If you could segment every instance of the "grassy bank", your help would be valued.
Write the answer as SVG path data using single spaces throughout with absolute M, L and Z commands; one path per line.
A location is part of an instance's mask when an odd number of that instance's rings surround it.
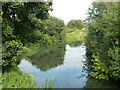
M 36 81 L 32 76 L 31 77 L 29 73 L 24 73 L 20 70 L 18 69 L 14 69 L 16 70 L 12 70 L 8 72 L 8 71 L 3 74 L 2 75 L 2 85 L 0 85 L 1 90 L 3 88 L 54 88 L 55 80 L 55 78 L 54 78 L 48 82 L 47 79 L 46 77 L 46 79 L 45 86 L 43 87 L 38 87 L 34 86 L 36 85 Z
M 79 41 L 84 42 L 85 37 L 87 33 L 82 31 L 74 31 L 72 32 L 66 33 L 66 43 L 75 42 Z
M 7 70 L 2 74 L 1 73 L 0 75 L 2 75 L 2 80 L 1 78 L 2 84 L 0 85 L 0 89 L 3 88 L 36 88 L 36 82 L 36 80 L 32 77 L 34 76 L 32 76 L 28 73 L 24 73 L 20 70 L 19 69 L 18 67 L 15 67 L 11 68 Z M 33 46 L 29 47 L 23 47 L 24 52 L 23 53 L 23 54 L 18 57 L 17 60 L 18 63 L 23 59 L 27 57 L 27 56 L 31 56 L 35 54 L 39 51 L 37 47 L 36 46 Z M 43 87 L 37 87 L 38 88 L 53 88 L 53 85 L 55 81 L 55 79 L 52 79 L 49 83 L 46 79 L 45 86 Z
M 17 69 L 18 70 L 12 70 L 8 72 L 6 72 L 3 74 L 2 75 L 2 88 L 34 88 L 35 86 L 35 81 L 32 76 L 31 76 L 27 73 L 23 73 L 23 72 Z
M 2 80 L 2 85 L 0 87 L 3 88 L 34 88 L 35 86 L 35 81 L 32 76 L 31 77 L 28 73 L 24 73 L 20 70 L 18 68 L 16 65 L 23 59 L 28 56 L 30 56 L 36 53 L 37 48 L 35 47 L 28 47 L 30 48 L 26 47 L 23 47 L 23 52 L 20 56 L 16 57 L 16 62 L 15 66 L 10 67 L 12 66 L 10 66 L 7 70 L 6 68 L 3 74 L 2 72 L 2 77 L 1 82 Z

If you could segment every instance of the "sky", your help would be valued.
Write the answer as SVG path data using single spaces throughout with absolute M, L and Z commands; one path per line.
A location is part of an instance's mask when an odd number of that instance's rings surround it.
M 49 13 L 51 14 L 49 15 L 57 17 L 63 20 L 64 20 L 65 24 L 71 20 L 72 19 L 76 19 L 74 20 L 80 19 L 81 20 L 85 20 L 86 17 L 87 19 L 87 11 L 89 7 L 92 2 L 92 0 L 53 0 L 53 7 L 52 5 L 53 11 Z

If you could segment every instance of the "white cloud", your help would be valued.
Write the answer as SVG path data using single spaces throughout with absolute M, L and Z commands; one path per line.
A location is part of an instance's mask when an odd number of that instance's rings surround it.
M 79 19 L 83 20 L 87 17 L 87 13 L 86 15 L 88 8 L 92 2 L 92 0 L 53 0 L 53 10 L 50 14 L 53 16 L 60 18 L 66 22 L 64 23 L 66 23 L 72 19 Z

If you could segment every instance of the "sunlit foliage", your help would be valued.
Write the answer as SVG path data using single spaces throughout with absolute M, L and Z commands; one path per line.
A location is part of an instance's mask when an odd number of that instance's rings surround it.
M 67 26 L 72 29 L 75 28 L 79 29 L 80 30 L 84 27 L 84 23 L 80 20 L 72 20 L 68 22 Z
M 23 48 L 21 48 L 29 43 L 34 43 L 38 41 L 40 39 L 42 40 L 44 38 L 41 31 L 45 28 L 44 27 L 42 20 L 43 20 L 47 19 L 49 15 L 48 11 L 51 10 L 50 5 L 51 7 L 51 3 L 43 2 L 9 2 L 7 2 L 2 3 L 2 48 L 2 62 L 3 68 L 8 65 L 16 65 L 16 56 L 20 55 L 23 51 Z M 39 36 L 35 33 L 38 32 Z
M 87 51 L 91 56 L 92 53 L 92 57 L 91 62 L 94 63 L 90 66 L 93 68 L 93 72 L 92 72 L 89 74 L 97 79 L 104 79 L 108 80 L 110 78 L 116 79 L 120 79 L 120 30 L 119 25 L 120 21 L 119 16 L 119 7 L 120 3 L 118 2 L 106 2 L 108 3 L 101 2 L 97 3 L 95 1 L 90 9 L 89 7 L 88 29 L 88 33 L 86 41 Z

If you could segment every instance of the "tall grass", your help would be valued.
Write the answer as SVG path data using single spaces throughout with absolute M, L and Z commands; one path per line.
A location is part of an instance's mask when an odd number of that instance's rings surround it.
M 32 76 L 31 76 L 27 73 L 23 73 L 23 72 L 19 70 L 15 71 L 16 70 L 12 70 L 8 72 L 4 72 L 4 74 L 2 74 L 2 87 L 5 88 L 35 88 L 35 81 Z
M 24 73 L 16 67 L 14 68 L 15 69 L 11 68 L 7 70 L 2 74 L 1 72 L 0 75 L 0 79 L 1 77 L 0 82 L 0 89 L 3 88 L 37 88 L 35 87 L 36 83 L 35 79 L 31 76 L 30 75 L 29 73 Z M 38 49 L 34 46 L 29 48 L 27 47 L 23 47 L 24 51 L 24 53 L 19 57 L 18 61 L 22 59 L 23 58 L 28 57 L 26 56 L 31 56 L 36 53 Z M 46 76 L 46 80 L 45 84 L 46 83 L 44 87 L 36 87 L 39 88 L 45 88 L 43 89 L 49 88 L 53 88 L 53 86 L 55 82 L 55 78 L 54 78 L 48 82 L 48 80 Z
M 24 73 L 21 71 L 17 69 L 13 70 L 12 70 L 8 72 L 9 71 L 5 72 L 4 73 L 4 74 L 0 74 L 1 75 L 2 75 L 2 80 L 1 78 L 2 85 L 0 85 L 0 89 L 5 88 L 38 88 L 45 89 L 45 90 L 49 88 L 50 89 L 51 89 L 55 88 L 54 83 L 55 85 L 55 80 L 57 79 L 54 78 L 48 82 L 47 76 L 46 79 L 45 86 L 43 87 L 38 87 L 34 86 L 36 85 L 36 81 L 32 76 L 31 77 L 29 73 Z
M 56 79 L 54 78 L 48 82 L 47 76 L 46 78 L 46 83 L 44 88 L 52 88 L 50 89 L 55 88 L 54 84 L 55 84 Z

